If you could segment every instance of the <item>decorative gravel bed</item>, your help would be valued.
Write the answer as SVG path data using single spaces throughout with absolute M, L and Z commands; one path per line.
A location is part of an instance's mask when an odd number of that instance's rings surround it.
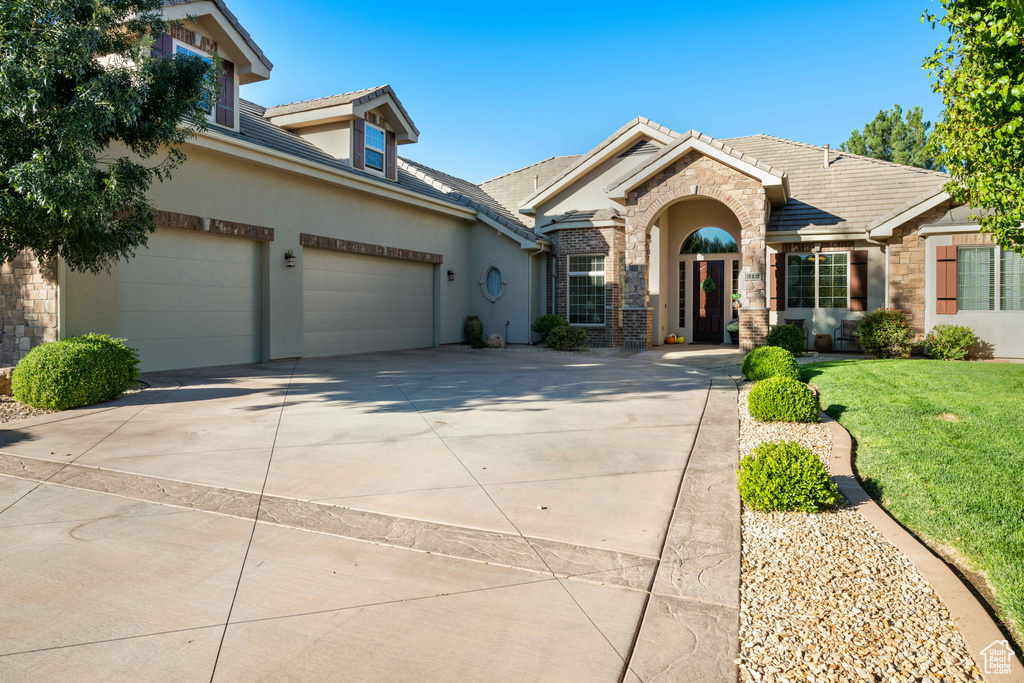
M 944 606 L 911 563 L 845 502 L 839 509 L 815 515 L 802 513 L 762 513 L 744 509 L 742 516 L 743 552 L 741 586 L 740 645 L 740 681 L 774 683 L 802 681 L 868 681 L 901 682 L 980 681 L 982 677 Z M 740 455 L 745 455 L 763 440 L 794 440 L 809 448 L 828 464 L 832 441 L 830 430 L 821 424 L 757 423 L 747 413 L 747 396 L 752 384 L 740 385 Z
M 50 413 L 55 411 L 42 408 L 36 408 L 19 403 L 10 397 L 4 396 L 0 396 L 0 423 L 5 423 L 25 419 L 39 415 Z

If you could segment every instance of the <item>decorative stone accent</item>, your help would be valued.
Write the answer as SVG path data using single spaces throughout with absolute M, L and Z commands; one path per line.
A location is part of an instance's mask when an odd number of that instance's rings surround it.
M 161 210 L 153 211 L 154 222 L 159 227 L 187 230 L 199 232 L 204 231 L 204 222 L 202 217 Z
M 217 42 L 199 34 L 192 30 L 182 27 L 172 27 L 171 32 L 172 37 L 184 43 L 197 48 L 209 54 L 213 54 L 219 51 Z
M 995 244 L 992 235 L 986 233 L 975 232 L 971 233 L 961 233 L 952 235 L 952 244 L 956 246 L 965 245 L 963 246 L 974 245 L 988 245 Z
M 487 337 L 485 344 L 486 348 L 504 349 L 506 345 L 504 338 L 499 334 L 492 334 Z
M 0 366 L 16 365 L 34 346 L 57 339 L 57 293 L 55 269 L 53 265 L 41 263 L 31 252 L 24 251 L 11 262 L 0 265 L 0 300 L 2 307 L 0 314 Z
M 917 333 L 925 333 L 926 275 L 926 262 L 925 237 L 918 233 L 920 226 L 935 222 L 949 209 L 949 202 L 945 202 L 909 222 L 903 226 L 894 230 L 892 238 L 888 239 L 887 256 L 889 263 L 889 278 L 890 306 L 906 312 L 908 321 Z
M 766 244 L 767 196 L 759 181 L 695 151 L 686 155 L 629 193 L 626 206 L 625 251 L 625 285 L 624 302 L 627 308 L 645 309 L 649 304 L 648 261 L 650 250 L 650 226 L 659 214 L 671 204 L 688 197 L 706 197 L 720 201 L 730 208 L 741 223 L 741 273 L 763 273 L 761 280 L 740 280 L 741 302 L 744 307 L 760 309 L 766 307 Z M 654 340 L 649 339 L 645 347 Z
M 274 241 L 274 232 L 273 228 L 265 227 L 251 224 L 228 221 L 217 219 L 210 219 L 209 233 L 237 237 L 258 241 Z
M 833 242 L 812 243 L 806 242 L 802 243 L 798 242 L 780 244 L 779 249 L 780 253 L 806 253 L 811 251 L 812 247 L 820 246 L 820 252 L 842 252 L 854 250 L 854 242 L 850 241 L 837 241 Z
M 13 367 L 2 367 L 0 370 L 0 396 L 12 396 L 12 385 Z
M 622 227 L 603 227 L 599 228 L 578 228 L 561 230 L 550 234 L 552 249 L 547 265 L 547 280 L 549 287 L 555 272 L 555 295 L 554 310 L 549 296 L 547 310 L 568 320 L 568 282 L 569 254 L 605 254 L 605 326 L 586 327 L 591 347 L 621 348 L 623 341 L 623 325 L 619 318 L 619 312 L 623 299 L 622 289 L 626 287 L 623 270 L 624 256 L 624 231 Z
M 741 350 L 748 351 L 760 346 L 764 345 L 769 328 L 769 310 L 765 308 L 756 309 L 742 308 L 739 311 L 739 346 Z
M 443 264 L 443 255 L 353 241 L 304 233 L 300 233 L 300 246 L 323 249 L 347 253 L 351 253 L 435 264 Z

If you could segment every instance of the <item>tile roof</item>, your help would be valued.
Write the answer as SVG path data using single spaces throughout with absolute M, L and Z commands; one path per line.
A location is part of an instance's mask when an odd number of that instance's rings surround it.
M 784 206 L 772 208 L 768 230 L 792 230 L 814 227 L 845 229 L 863 229 L 886 216 L 895 215 L 925 198 L 939 193 L 949 178 L 946 174 L 902 165 L 830 149 L 830 167 L 824 168 L 824 148 L 766 135 L 754 135 L 727 139 L 722 141 L 742 153 L 749 154 L 786 172 L 789 178 L 791 198 Z
M 534 217 L 518 215 L 518 208 L 522 201 L 534 192 L 534 174 L 538 175 L 538 186 L 544 186 L 554 177 L 576 161 L 580 155 L 552 157 L 481 183 L 479 187 L 524 224 L 531 227 L 534 223 Z
M 356 169 L 341 161 L 332 157 L 304 139 L 269 122 L 265 117 L 265 108 L 246 100 L 239 100 L 239 132 L 214 126 L 209 127 L 210 133 L 239 140 L 370 181 L 383 187 L 393 187 L 395 183 Z M 487 194 L 470 183 L 436 171 L 425 172 L 419 169 L 427 169 L 403 159 L 397 170 L 397 185 L 406 190 L 437 200 L 481 211 L 489 215 L 498 211 L 486 205 Z M 525 237 L 528 232 L 530 240 L 538 238 L 521 224 L 513 230 Z M 446 185 L 431 178 L 432 173 L 445 178 L 453 185 Z M 499 204 L 492 199 L 493 206 L 501 208 Z M 471 199 L 464 195 L 474 195 Z M 509 218 L 501 217 L 503 221 Z
M 390 94 L 404 118 L 408 121 L 414 132 L 418 136 L 419 132 L 408 113 L 390 85 L 386 85 L 302 101 L 273 106 L 266 109 L 265 116 L 269 118 L 346 104 L 359 105 L 385 95 Z
M 565 213 L 552 219 L 548 224 L 584 222 L 592 222 L 618 220 L 622 220 L 625 214 L 616 207 L 609 208 L 582 210 L 572 210 Z
M 404 158 L 399 158 L 399 167 L 430 185 L 450 198 L 475 209 L 508 228 L 525 239 L 535 242 L 540 238 L 497 201 L 478 185 Z
M 422 195 L 471 208 L 500 223 L 522 237 L 535 242 L 539 238 L 479 187 L 469 182 L 427 167 L 402 157 L 398 165 L 397 179 L 399 187 Z M 390 188 L 394 184 L 375 175 L 354 169 L 349 165 L 332 157 L 304 139 L 269 122 L 266 118 L 266 110 L 257 104 L 241 99 L 239 105 L 240 131 L 236 132 L 214 126 L 210 127 L 209 131 L 247 142 L 366 179 Z
M 248 46 L 254 51 L 259 59 L 268 69 L 272 69 L 273 65 L 249 33 L 242 26 L 235 15 L 229 10 L 223 0 L 212 0 L 217 7 L 224 15 L 245 41 Z M 163 0 L 163 6 L 185 5 L 203 1 L 205 0 Z

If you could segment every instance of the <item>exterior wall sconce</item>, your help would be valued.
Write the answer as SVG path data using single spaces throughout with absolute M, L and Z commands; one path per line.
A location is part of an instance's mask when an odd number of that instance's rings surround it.
M 453 270 L 448 270 L 447 273 L 447 278 L 449 282 L 454 282 L 455 278 L 455 274 Z
M 292 250 L 288 250 L 284 256 L 286 267 L 296 267 L 296 258 L 294 253 Z

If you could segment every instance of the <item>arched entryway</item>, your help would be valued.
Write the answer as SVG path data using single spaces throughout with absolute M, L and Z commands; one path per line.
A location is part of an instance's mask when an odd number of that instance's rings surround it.
M 657 216 L 651 229 L 650 248 L 650 271 L 651 307 L 653 311 L 654 345 L 660 344 L 668 334 L 680 337 L 687 343 L 730 343 L 731 337 L 727 328 L 735 317 L 738 321 L 742 263 L 742 225 L 729 206 L 715 199 L 697 196 L 675 202 Z

